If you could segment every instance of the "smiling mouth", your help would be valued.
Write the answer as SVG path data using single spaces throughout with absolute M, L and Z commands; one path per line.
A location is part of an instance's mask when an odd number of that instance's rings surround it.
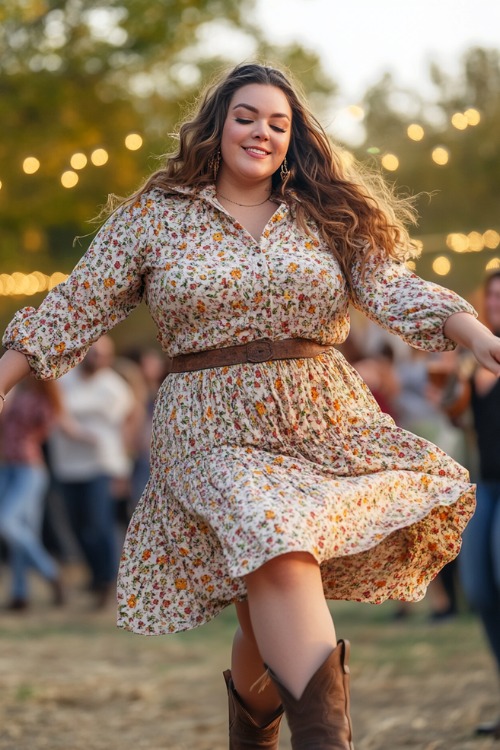
M 258 155 L 269 155 L 270 153 L 263 149 L 262 149 L 255 147 L 244 147 L 245 152 L 250 152 L 254 153 Z

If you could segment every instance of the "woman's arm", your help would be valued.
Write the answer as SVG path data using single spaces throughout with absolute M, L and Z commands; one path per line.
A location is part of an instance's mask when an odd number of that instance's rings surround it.
M 11 389 L 19 382 L 30 373 L 30 367 L 27 359 L 25 355 L 13 350 L 8 350 L 0 359 L 0 393 L 4 398 Z M 4 403 L 3 398 L 0 398 L 0 412 L 2 411 Z
M 451 315 L 444 324 L 444 334 L 453 341 L 471 350 L 479 363 L 500 378 L 500 338 L 496 336 L 485 326 L 467 312 L 458 312 Z

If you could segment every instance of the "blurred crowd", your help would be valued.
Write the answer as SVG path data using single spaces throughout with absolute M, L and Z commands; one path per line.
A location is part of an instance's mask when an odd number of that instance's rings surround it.
M 30 572 L 32 568 L 46 581 L 54 606 L 63 606 L 68 596 L 64 566 L 76 560 L 88 572 L 88 588 L 98 609 L 113 599 L 121 542 L 132 513 L 148 481 L 150 436 L 154 401 L 165 375 L 165 357 L 154 348 L 116 354 L 112 339 L 106 335 L 91 347 L 82 364 L 57 381 L 42 382 L 30 377 L 9 394 L 0 422 L 0 535 L 1 575 L 5 596 L 4 609 L 23 610 L 30 607 Z M 399 426 L 431 441 L 469 469 L 473 480 L 478 482 L 478 511 L 467 529 L 458 561 L 447 566 L 429 589 L 429 615 L 434 621 L 455 616 L 465 600 L 479 612 L 500 666 L 500 384 L 493 374 L 476 367 L 473 356 L 459 350 L 429 354 L 409 348 L 399 339 L 354 314 L 350 339 L 340 348 L 371 389 L 382 410 L 390 414 Z M 500 272 L 494 272 L 485 285 L 485 320 L 493 331 L 500 333 Z M 411 615 L 411 605 L 400 604 L 394 616 L 401 619 Z

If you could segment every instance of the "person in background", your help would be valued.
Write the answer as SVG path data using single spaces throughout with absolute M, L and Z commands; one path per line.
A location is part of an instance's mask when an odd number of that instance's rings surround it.
M 49 481 L 48 471 L 44 460 L 43 445 L 62 412 L 59 388 L 54 382 L 45 382 L 30 378 L 17 387 L 0 421 L 0 536 L 7 545 L 12 576 L 10 601 L 6 608 L 13 610 L 25 610 L 29 605 L 30 599 L 28 573 L 31 566 L 48 582 L 52 591 L 54 605 L 64 604 L 64 590 L 59 566 L 43 546 L 41 536 L 45 495 Z
M 52 468 L 61 488 L 71 528 L 80 546 L 91 573 L 91 589 L 95 594 L 97 607 L 102 607 L 107 603 L 114 588 L 118 558 L 115 536 L 115 511 L 111 491 L 111 482 L 114 477 L 123 477 L 130 469 L 124 438 L 124 425 L 134 407 L 134 397 L 129 385 L 111 367 L 114 357 L 114 345 L 110 337 L 103 336 L 91 346 L 81 365 L 60 379 L 64 407 L 81 432 L 73 437 L 60 429 L 53 430 L 49 444 Z
M 462 583 L 469 603 L 479 613 L 500 678 L 500 382 L 498 376 L 481 366 L 476 366 L 471 376 L 463 382 L 461 392 L 457 392 L 457 401 L 461 400 L 461 393 L 469 392 L 471 409 L 476 433 L 479 464 L 479 474 L 477 486 L 477 506 L 475 514 L 465 532 L 459 562 Z M 489 327 L 496 335 L 500 336 L 500 271 L 496 271 L 486 279 L 484 291 L 485 318 Z M 477 726 L 478 734 L 490 734 L 500 740 L 500 710 L 498 718 L 491 723 Z

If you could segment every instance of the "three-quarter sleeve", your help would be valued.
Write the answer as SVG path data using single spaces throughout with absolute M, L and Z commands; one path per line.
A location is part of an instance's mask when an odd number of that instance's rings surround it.
M 367 261 L 365 274 L 361 274 L 361 263 L 357 260 L 352 269 L 351 297 L 352 305 L 387 330 L 398 335 L 407 343 L 415 348 L 430 351 L 445 351 L 454 349 L 456 344 L 444 334 L 444 324 L 451 315 L 458 312 L 467 312 L 477 317 L 477 312 L 470 304 L 456 293 L 437 284 L 425 280 L 409 270 L 405 263 L 386 258 L 374 257 Z
M 119 208 L 101 228 L 88 249 L 65 282 L 59 284 L 50 291 L 37 309 L 31 306 L 20 309 L 8 325 L 2 341 L 4 347 L 16 350 L 26 355 L 33 373 L 39 380 L 58 378 L 81 361 L 91 344 L 128 315 L 142 301 L 144 286 L 143 262 L 148 240 L 148 229 L 152 222 L 152 200 L 144 194 L 136 203 Z

